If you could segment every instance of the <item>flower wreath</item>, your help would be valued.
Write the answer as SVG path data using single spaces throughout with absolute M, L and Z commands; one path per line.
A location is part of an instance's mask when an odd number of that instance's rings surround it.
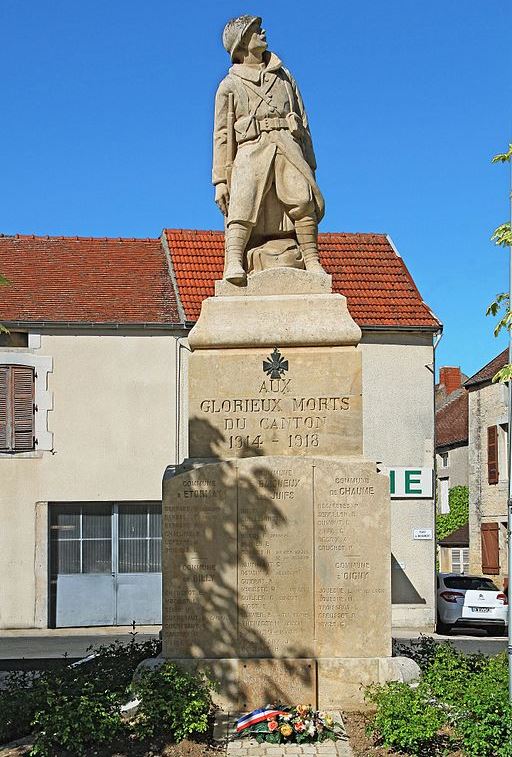
M 236 733 L 240 736 L 248 736 L 260 743 L 264 742 L 275 743 L 309 743 L 346 738 L 346 734 L 341 723 L 336 721 L 326 712 L 314 710 L 310 705 L 299 705 L 292 707 L 275 707 L 270 704 L 265 707 L 252 711 L 238 720 L 236 726 Z

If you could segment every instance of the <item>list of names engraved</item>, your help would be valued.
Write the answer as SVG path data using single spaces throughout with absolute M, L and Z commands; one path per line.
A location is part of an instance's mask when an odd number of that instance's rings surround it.
M 312 470 L 310 464 L 297 460 L 289 461 L 284 458 L 249 461 L 240 464 L 239 493 L 252 487 L 255 494 L 254 501 L 242 500 L 239 505 L 239 566 L 238 570 L 239 598 L 239 652 L 241 656 L 256 657 L 278 656 L 305 657 L 313 652 L 313 549 L 312 534 L 309 526 L 312 514 Z M 253 509 L 261 515 L 259 521 L 249 526 Z
M 167 655 L 172 656 L 193 656 L 216 657 L 230 654 L 236 639 L 236 522 L 236 469 L 228 464 L 206 466 L 177 476 L 171 481 L 169 501 L 164 508 L 164 569 L 167 577 L 164 587 L 164 617 L 169 619 L 172 632 L 167 640 Z
M 386 552 L 386 533 L 389 528 L 389 508 L 386 504 L 385 479 L 377 475 L 371 463 L 324 463 L 315 468 L 316 592 L 316 613 L 315 622 L 318 654 L 325 657 L 348 656 L 387 655 L 389 639 L 379 630 L 375 633 L 375 618 L 384 623 L 388 613 L 385 605 L 389 603 L 389 558 Z

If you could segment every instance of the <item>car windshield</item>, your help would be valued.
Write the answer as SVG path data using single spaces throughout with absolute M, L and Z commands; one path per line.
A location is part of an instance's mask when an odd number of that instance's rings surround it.
M 499 591 L 498 587 L 489 579 L 481 577 L 473 577 L 460 575 L 462 576 L 444 576 L 444 582 L 445 586 L 452 589 L 471 590 Z

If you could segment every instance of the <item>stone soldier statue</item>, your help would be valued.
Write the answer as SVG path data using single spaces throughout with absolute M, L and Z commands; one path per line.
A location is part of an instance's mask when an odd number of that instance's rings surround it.
M 223 43 L 233 62 L 228 74 L 219 85 L 215 101 L 213 176 L 216 203 L 226 218 L 226 260 L 224 279 L 239 285 L 246 282 L 247 250 L 266 244 L 272 249 L 285 249 L 291 245 L 300 250 L 292 266 L 323 274 L 317 251 L 317 228 L 324 212 L 324 201 L 315 179 L 316 165 L 308 123 L 301 96 L 293 78 L 275 54 L 268 51 L 265 33 L 259 17 L 245 15 L 227 22 L 223 34 Z M 285 262 L 277 265 L 291 265 Z

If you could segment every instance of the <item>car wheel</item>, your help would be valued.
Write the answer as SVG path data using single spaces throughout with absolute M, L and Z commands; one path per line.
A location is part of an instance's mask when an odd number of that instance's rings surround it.
M 436 627 L 436 631 L 438 634 L 445 635 L 449 635 L 450 632 L 452 628 L 451 624 L 447 624 L 443 623 L 438 617 Z

